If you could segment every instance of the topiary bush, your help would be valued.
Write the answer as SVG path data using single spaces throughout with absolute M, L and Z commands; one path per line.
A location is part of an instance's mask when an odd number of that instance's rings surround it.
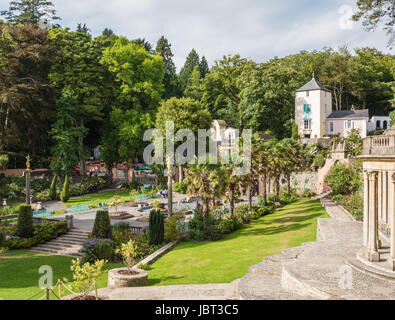
M 61 195 L 61 201 L 66 202 L 69 200 L 70 196 L 70 192 L 69 179 L 68 175 L 66 175 L 65 180 L 63 187 L 63 189 Z
M 57 183 L 57 175 L 55 174 L 52 181 L 49 192 L 49 198 L 52 200 L 56 200 L 57 198 L 56 181 Z
M 105 210 L 100 210 L 96 212 L 96 215 L 94 224 L 91 236 L 91 238 L 98 239 L 113 239 L 113 235 L 112 228 L 109 215 L 109 212 Z
M 149 244 L 152 245 L 157 245 L 163 243 L 164 239 L 164 221 L 163 214 L 158 210 L 151 210 L 149 218 Z
M 21 205 L 19 208 L 17 224 L 16 229 L 16 233 L 18 237 L 23 238 L 29 238 L 33 237 L 33 216 L 32 209 L 30 205 Z

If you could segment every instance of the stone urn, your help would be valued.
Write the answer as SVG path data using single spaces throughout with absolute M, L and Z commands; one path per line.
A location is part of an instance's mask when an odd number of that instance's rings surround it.
M 129 269 L 125 268 L 120 268 L 116 269 L 113 269 L 108 272 L 108 288 L 112 289 L 128 287 L 142 287 L 147 285 L 148 275 L 147 271 L 136 268 L 131 269 L 132 273 L 129 272 Z

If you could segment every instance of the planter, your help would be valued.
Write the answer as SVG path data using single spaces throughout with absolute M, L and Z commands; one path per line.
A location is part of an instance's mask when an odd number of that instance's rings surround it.
M 120 268 L 116 269 L 113 269 L 108 272 L 108 288 L 113 289 L 117 288 L 132 287 L 142 287 L 147 285 L 148 276 L 148 272 L 144 270 L 138 269 L 131 269 L 137 273 L 132 275 L 130 274 L 123 274 L 129 270 L 126 268 Z

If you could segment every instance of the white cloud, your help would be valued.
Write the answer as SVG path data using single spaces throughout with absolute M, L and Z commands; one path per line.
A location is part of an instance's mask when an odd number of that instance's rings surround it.
M 94 35 L 98 35 L 106 27 L 112 28 L 115 32 L 131 39 L 140 37 L 149 40 L 154 46 L 160 35 L 164 35 L 170 40 L 178 69 L 182 66 L 188 53 L 194 47 L 200 55 L 205 55 L 210 63 L 226 54 L 233 54 L 237 53 L 260 62 L 265 61 L 275 56 L 283 56 L 305 50 L 321 49 L 326 46 L 337 46 L 347 45 L 351 48 L 366 46 L 373 46 L 388 53 L 386 33 L 380 30 L 373 33 L 364 32 L 360 23 L 354 23 L 351 30 L 342 30 L 339 25 L 340 14 L 338 9 L 344 5 L 354 5 L 355 0 L 333 0 L 329 1 L 305 0 L 198 0 L 115 0 L 111 1 L 99 0 L 54 0 L 58 14 L 62 19 L 61 24 L 74 29 L 78 23 L 86 23 Z M 0 0 L 0 8 L 8 7 L 8 0 Z

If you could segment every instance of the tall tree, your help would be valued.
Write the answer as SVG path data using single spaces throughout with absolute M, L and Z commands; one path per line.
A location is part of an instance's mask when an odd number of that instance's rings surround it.
M 179 78 L 181 89 L 183 92 L 188 85 L 189 79 L 195 67 L 199 67 L 200 59 L 195 49 L 192 49 L 192 50 L 187 57 L 184 65 L 180 72 L 179 77 Z
M 87 134 L 87 129 L 81 126 L 76 122 L 74 114 L 78 111 L 78 97 L 69 89 L 65 89 L 58 100 L 56 106 L 56 121 L 52 127 L 51 134 L 54 144 L 52 147 L 52 153 L 51 170 L 59 174 L 60 173 L 67 175 L 78 161 L 79 139 Z
M 47 43 L 47 31 L 34 28 L 32 25 L 16 26 L 5 24 L 0 26 L 0 147 L 0 151 L 14 152 L 24 154 L 29 153 L 35 159 L 35 155 L 48 154 L 48 128 L 53 115 L 54 108 L 53 93 L 48 82 L 50 67 L 56 58 L 56 52 L 54 47 Z
M 197 100 L 201 100 L 202 96 L 201 86 L 201 77 L 200 72 L 198 67 L 195 67 L 190 77 L 187 85 L 184 91 L 184 95 L 185 97 L 189 97 Z
M 60 20 L 60 18 L 56 15 L 56 11 L 52 2 L 44 0 L 18 0 L 14 1 L 11 1 L 9 9 L 1 11 L 1 15 L 5 17 L 10 23 L 17 24 L 30 24 L 36 27 L 39 27 L 40 23 L 45 20 L 49 21 Z
M 172 97 L 181 97 L 180 92 L 178 80 L 176 72 L 176 68 L 173 59 L 173 54 L 171 49 L 171 45 L 163 35 L 158 41 L 156 46 L 155 53 L 160 55 L 163 59 L 164 63 L 164 68 L 165 72 L 164 79 L 164 88 L 165 90 L 164 95 L 164 99 L 168 99 Z
M 113 143 L 118 145 L 118 152 L 116 160 L 130 163 L 135 158 L 136 154 L 142 155 L 146 144 L 142 141 L 145 130 L 152 128 L 154 124 L 154 116 L 163 93 L 163 84 L 164 70 L 163 59 L 158 55 L 150 55 L 144 48 L 131 42 L 127 39 L 123 37 L 119 37 L 111 47 L 105 49 L 101 62 L 112 73 L 119 84 L 119 89 L 116 90 L 116 100 L 109 117 L 113 130 L 111 134 L 114 139 Z
M 222 119 L 226 121 L 228 125 L 236 128 L 243 129 L 243 123 L 239 108 L 241 100 L 240 95 L 241 89 L 242 89 L 240 80 L 244 72 L 248 73 L 255 68 L 255 63 L 246 59 L 242 58 L 238 55 L 233 56 L 224 56 L 222 60 L 216 61 L 210 73 L 206 75 L 202 82 L 202 88 L 203 94 L 202 101 L 205 106 L 211 113 L 213 118 Z
M 110 37 L 115 36 L 115 34 L 111 29 L 107 28 L 105 28 L 102 33 L 102 37 L 103 36 L 107 38 L 112 38 Z
M 136 44 L 136 45 L 141 47 L 145 49 L 147 52 L 151 54 L 152 52 L 152 47 L 151 43 L 144 38 L 138 38 L 134 40 L 132 40 L 132 43 Z
M 395 2 L 392 0 L 357 0 L 357 4 L 359 11 L 352 17 L 356 21 L 363 19 L 363 25 L 368 31 L 376 29 L 379 23 L 381 22 L 384 24 L 384 28 L 387 32 L 389 39 L 388 45 L 392 46 L 395 39 L 395 32 L 394 28 L 395 22 Z
M 205 56 L 203 56 L 199 64 L 199 68 L 201 77 L 202 79 L 205 78 L 205 77 L 210 70 L 208 64 L 207 60 L 206 60 Z
M 104 48 L 111 46 L 115 39 L 102 37 L 92 39 L 91 35 L 83 32 L 71 32 L 67 29 L 51 29 L 48 35 L 48 41 L 59 49 L 61 57 L 52 67 L 49 77 L 52 85 L 56 88 L 58 93 L 65 88 L 71 88 L 78 98 L 78 108 L 75 116 L 80 126 L 85 128 L 91 121 L 102 121 L 104 116 L 103 111 L 105 109 L 110 110 L 110 107 L 113 103 L 114 79 L 109 70 L 98 61 L 102 58 Z M 81 174 L 85 175 L 85 167 L 84 165 L 86 156 L 83 138 L 80 136 L 80 150 Z

